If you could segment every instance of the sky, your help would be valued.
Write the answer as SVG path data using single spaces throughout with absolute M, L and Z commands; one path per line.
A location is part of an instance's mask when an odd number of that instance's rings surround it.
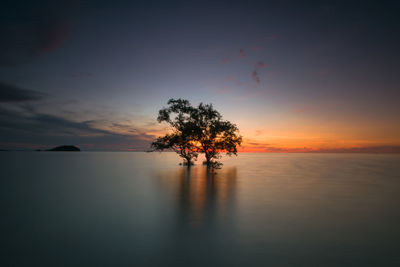
M 212 103 L 225 119 L 237 124 L 244 139 L 241 152 L 400 152 L 400 5 L 397 1 L 79 1 L 5 1 L 0 11 L 0 149 L 33 150 L 68 144 L 77 145 L 84 150 L 105 151 L 145 151 L 152 140 L 168 131 L 167 125 L 158 123 L 156 119 L 159 109 L 165 106 L 170 98 L 188 99 L 192 104 Z

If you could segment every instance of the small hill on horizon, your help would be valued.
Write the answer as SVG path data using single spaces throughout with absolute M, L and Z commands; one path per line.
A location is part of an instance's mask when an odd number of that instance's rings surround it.
M 81 151 L 80 148 L 77 147 L 72 145 L 61 145 L 63 146 L 58 146 L 51 149 L 45 150 L 48 151 L 73 151 L 78 152 L 76 151 Z

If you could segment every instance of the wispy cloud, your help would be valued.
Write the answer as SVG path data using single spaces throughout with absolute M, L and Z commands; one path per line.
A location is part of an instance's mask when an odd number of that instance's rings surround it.
M 3 16 L 0 26 L 0 35 L 1 39 L 0 46 L 0 66 L 14 66 L 26 63 L 44 54 L 52 52 L 61 47 L 70 37 L 71 29 L 70 16 L 70 12 L 75 10 L 74 4 L 70 1 L 48 1 L 45 3 L 27 2 L 22 5 L 7 5 L 3 6 L 4 12 L 10 12 L 12 15 Z
M 45 27 L 43 27 L 39 33 L 40 35 L 40 39 L 37 45 L 36 51 L 39 55 L 45 53 L 51 52 L 58 48 L 69 38 L 70 30 L 70 26 L 68 22 L 64 21 L 57 21 Z
M 251 73 L 251 77 L 254 82 L 258 85 L 259 85 L 261 81 L 260 80 L 258 72 L 255 70 Z
M 258 136 L 263 134 L 264 132 L 265 131 L 259 129 L 255 131 L 255 136 Z
M 226 57 L 221 60 L 221 64 L 226 64 L 232 59 L 230 58 L 232 57 L 228 56 Z
M 236 86 L 240 86 L 239 87 L 243 85 L 243 84 L 236 75 L 231 75 L 225 78 L 227 79 L 225 80 L 233 82 Z
M 56 115 L 39 112 L 34 107 L 18 104 L 10 108 L 0 107 L 0 138 L 1 142 L 0 147 L 7 149 L 23 148 L 28 149 L 32 147 L 49 147 L 64 144 L 73 144 L 81 146 L 83 144 L 93 144 L 85 148 L 93 150 L 123 150 L 134 149 L 143 151 L 148 149 L 150 142 L 156 137 L 146 132 L 146 129 L 142 129 L 131 124 L 127 124 L 116 122 L 102 128 L 97 126 L 104 124 L 102 121 L 93 120 L 77 121 L 69 119 Z M 20 145 L 16 146 L 15 144 L 25 144 L 25 146 Z
M 254 66 L 256 69 L 260 69 L 268 67 L 268 64 L 265 63 L 261 61 L 259 61 L 255 63 Z
M 256 46 L 252 46 L 250 49 L 254 51 L 261 51 L 262 49 L 263 48 L 259 45 L 254 45 Z
M 299 114 L 304 113 L 308 113 L 314 110 L 316 108 L 312 106 L 302 106 L 304 107 L 297 108 L 293 110 L 294 112 Z
M 288 148 L 286 147 L 272 146 L 268 144 L 264 144 L 256 142 L 249 142 L 240 148 L 240 152 L 251 152 L 274 153 L 400 153 L 400 146 L 374 146 L 356 147 L 340 148 L 342 147 L 336 148 L 321 148 L 299 147 L 292 147 Z
M 27 89 L 20 88 L 14 85 L 13 85 L 6 83 L 0 81 L 0 102 L 17 102 L 21 103 L 22 102 L 35 101 L 43 99 L 45 95 L 42 93 L 35 91 Z
M 246 53 L 244 49 L 240 49 L 239 52 L 239 54 L 240 58 L 244 60 L 245 58 L 246 60 Z

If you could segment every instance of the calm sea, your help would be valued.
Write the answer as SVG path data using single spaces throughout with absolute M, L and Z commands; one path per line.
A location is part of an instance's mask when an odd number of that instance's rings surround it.
M 1 170 L 0 190 L 1 220 L 1 266 L 400 266 L 400 155 L 366 154 L 246 154 L 224 159 L 224 167 L 212 174 L 199 164 L 189 170 L 178 165 L 179 159 L 174 153 L 75 152 L 0 152 Z

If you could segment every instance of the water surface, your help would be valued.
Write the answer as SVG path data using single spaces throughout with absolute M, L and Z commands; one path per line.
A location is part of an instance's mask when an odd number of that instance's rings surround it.
M 190 169 L 178 165 L 179 160 L 174 153 L 60 152 L 0 152 L 2 174 L 0 182 L 2 254 L 1 266 L 253 266 L 400 266 L 399 246 L 400 234 L 400 155 L 364 154 L 242 154 L 238 157 L 226 158 L 222 169 L 214 173 L 207 172 L 205 167 L 197 165 Z

